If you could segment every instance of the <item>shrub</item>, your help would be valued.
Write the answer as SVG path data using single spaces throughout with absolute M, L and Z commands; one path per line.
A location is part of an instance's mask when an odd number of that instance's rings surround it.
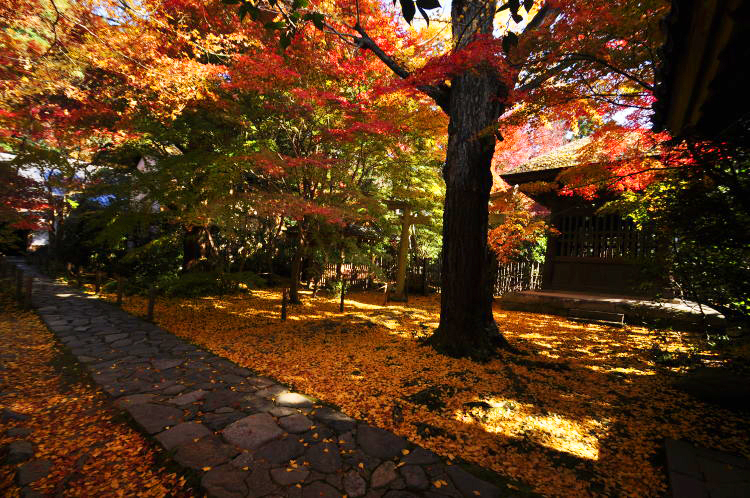
M 192 297 L 221 294 L 224 290 L 222 287 L 218 274 L 213 272 L 191 272 L 182 274 L 178 278 L 169 280 L 162 283 L 162 293 L 167 296 L 174 297 Z

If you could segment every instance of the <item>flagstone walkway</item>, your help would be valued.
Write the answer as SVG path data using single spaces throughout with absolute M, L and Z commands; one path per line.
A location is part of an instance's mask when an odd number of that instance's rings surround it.
M 444 497 L 497 497 L 510 494 L 454 465 L 444 463 L 437 455 L 389 432 L 351 418 L 300 393 L 290 392 L 285 386 L 195 346 L 112 305 L 46 278 L 20 261 L 14 262 L 35 276 L 33 305 L 49 328 L 89 370 L 94 381 L 115 400 L 116 405 L 129 413 L 139 428 L 170 451 L 176 463 L 200 473 L 202 486 L 211 497 L 298 496 L 302 498 L 363 497 L 373 498 Z

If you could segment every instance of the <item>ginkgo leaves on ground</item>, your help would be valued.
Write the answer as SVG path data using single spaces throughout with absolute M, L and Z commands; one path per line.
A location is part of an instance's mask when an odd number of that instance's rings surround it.
M 703 446 L 750 455 L 747 437 L 750 420 L 698 402 L 670 387 L 672 372 L 654 362 L 653 347 L 676 355 L 699 354 L 703 359 L 720 361 L 715 354 L 677 332 L 660 332 L 634 327 L 619 329 L 576 323 L 554 316 L 494 310 L 503 334 L 526 354 L 505 356 L 484 364 L 439 355 L 419 342 L 438 325 L 438 298 L 412 297 L 409 304 L 383 307 L 381 294 L 355 292 L 348 297 L 345 314 L 339 313 L 337 298 L 303 296 L 303 304 L 290 307 L 288 321 L 280 322 L 280 290 L 254 291 L 252 296 L 159 300 L 156 307 L 156 322 L 168 330 L 232 360 L 342 408 L 348 414 L 393 431 L 448 458 L 461 458 L 530 484 L 536 491 L 549 495 L 602 495 L 655 496 L 667 491 L 666 474 L 657 457 L 664 438 L 683 438 Z M 127 297 L 124 307 L 133 314 L 145 315 L 145 298 Z
M 89 497 L 100 496 L 187 497 L 193 494 L 185 478 L 170 472 L 157 463 L 157 453 L 144 437 L 124 423 L 115 420 L 105 395 L 88 384 L 75 371 L 75 360 L 67 355 L 35 314 L 16 310 L 6 296 L 0 294 L 0 348 L 5 358 L 14 358 L 4 362 L 3 379 L 3 393 L 0 397 L 0 405 L 31 417 L 25 421 L 0 422 L 0 448 L 19 438 L 7 436 L 7 429 L 18 426 L 30 429 L 30 435 L 23 437 L 35 447 L 35 458 L 52 461 L 51 473 L 32 484 L 32 488 L 46 496 L 64 496 Z M 21 496 L 21 490 L 14 482 L 17 465 L 2 465 L 0 469 L 0 488 L 5 496 Z

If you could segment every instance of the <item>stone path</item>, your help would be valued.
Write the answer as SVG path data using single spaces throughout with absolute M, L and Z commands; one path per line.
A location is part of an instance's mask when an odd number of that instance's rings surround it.
M 598 312 L 625 314 L 625 323 L 634 324 L 658 324 L 666 322 L 689 330 L 702 327 L 703 320 L 716 327 L 725 328 L 726 324 L 723 315 L 712 309 L 705 307 L 701 308 L 697 303 L 679 300 L 652 300 L 628 296 L 560 291 L 526 291 L 507 293 L 498 300 L 500 307 L 504 309 L 569 316 L 571 310 L 584 310 Z
M 414 496 L 468 498 L 501 496 L 507 492 L 468 473 L 458 466 L 446 464 L 435 454 L 389 432 L 351 418 L 300 393 L 290 392 L 285 386 L 195 346 L 116 307 L 39 275 L 21 262 L 15 263 L 35 275 L 33 304 L 49 328 L 89 370 L 95 382 L 115 400 L 116 405 L 129 413 L 137 425 L 170 451 L 176 463 L 200 473 L 203 489 L 212 497 L 237 497 L 288 496 L 304 498 L 363 497 L 372 498 L 406 498 Z
M 750 460 L 734 456 L 723 452 L 697 447 L 685 441 L 667 440 L 665 445 L 671 491 L 674 498 L 744 498 L 750 496 Z

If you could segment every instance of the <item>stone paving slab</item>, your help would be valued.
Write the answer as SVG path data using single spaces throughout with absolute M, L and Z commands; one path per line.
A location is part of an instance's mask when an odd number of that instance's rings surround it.
M 745 498 L 750 496 L 750 460 L 723 452 L 697 447 L 685 441 L 667 440 L 665 446 L 671 491 L 674 498 Z
M 719 327 L 726 326 L 725 317 L 714 310 L 707 307 L 700 308 L 695 302 L 676 300 L 652 300 L 630 296 L 595 293 L 586 293 L 563 291 L 526 291 L 507 293 L 498 300 L 501 309 L 568 316 L 571 309 L 624 314 L 626 323 L 636 324 L 645 323 L 658 323 L 664 320 L 668 320 L 682 328 L 689 329 L 702 330 L 704 320 Z
M 176 462 L 201 474 L 201 484 L 207 494 L 216 498 L 239 497 L 288 496 L 298 498 L 350 497 L 385 498 L 409 498 L 414 496 L 467 498 L 504 496 L 508 492 L 477 478 L 458 467 L 445 463 L 429 450 L 415 446 L 404 438 L 354 419 L 303 394 L 290 392 L 288 388 L 187 342 L 116 307 L 40 275 L 22 262 L 15 262 L 35 276 L 33 304 L 48 327 L 90 372 L 94 381 L 115 400 L 115 405 L 129 413 L 138 426 L 168 450 Z M 29 479 L 33 478 L 35 469 L 29 468 Z

